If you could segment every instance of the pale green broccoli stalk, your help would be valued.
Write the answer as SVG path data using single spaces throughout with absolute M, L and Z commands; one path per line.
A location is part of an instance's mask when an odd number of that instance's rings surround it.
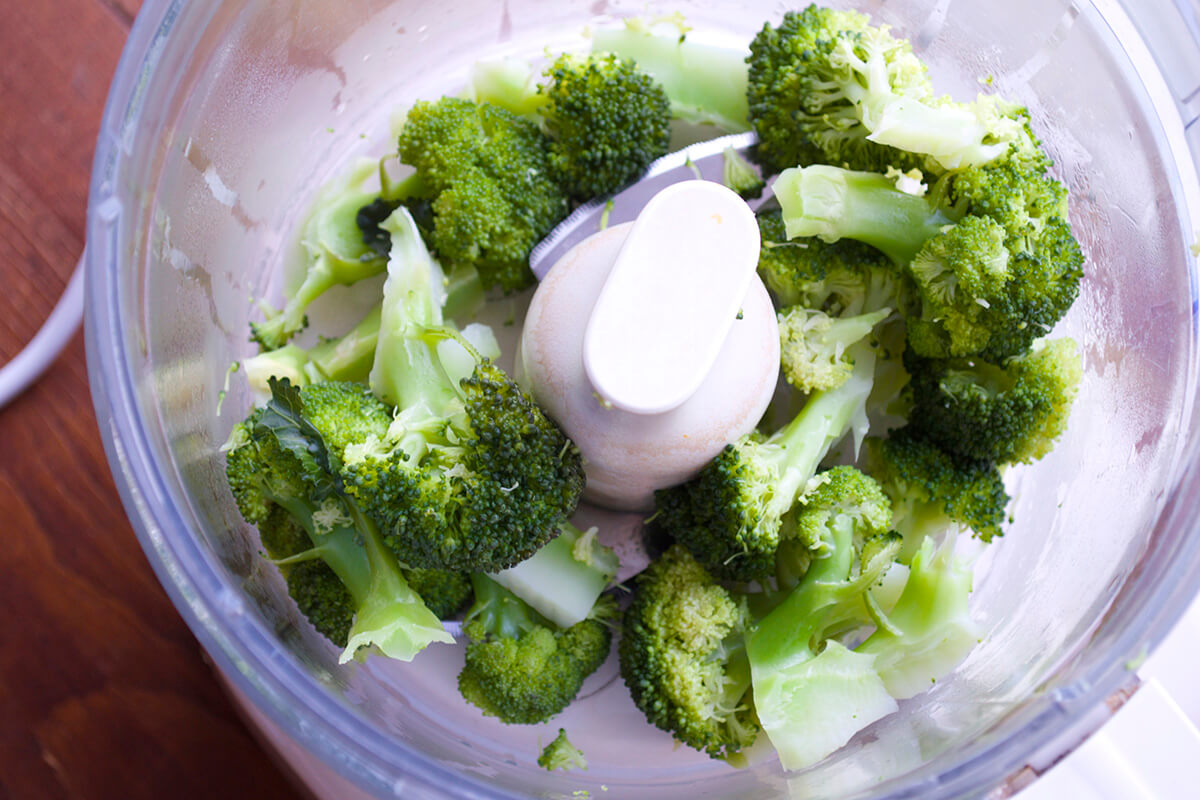
M 311 542 L 307 550 L 292 546 L 280 563 L 287 571 L 289 590 L 318 629 L 345 648 L 340 659 L 344 663 L 365 647 L 373 646 L 389 657 L 408 661 L 431 642 L 453 642 L 438 620 L 406 582 L 374 523 L 363 515 L 352 500 L 343 495 L 337 472 L 337 448 L 368 430 L 385 429 L 390 413 L 360 386 L 353 384 L 323 384 L 299 390 L 288 382 L 271 380 L 272 401 L 255 411 L 235 430 L 227 456 L 226 476 L 240 511 L 247 521 L 261 526 L 268 551 L 280 552 L 280 536 L 298 526 Z M 305 566 L 319 562 L 329 569 Z M 341 589 L 330 579 L 331 572 L 341 584 Z M 287 523 L 277 509 L 287 512 Z
M 560 728 L 557 737 L 542 751 L 537 760 L 537 764 L 548 771 L 578 769 L 587 770 L 587 762 L 583 752 L 574 746 L 568 739 L 565 729 Z
M 610 195 L 640 176 L 653 161 L 666 153 L 670 142 L 671 107 L 661 85 L 635 65 L 633 61 L 610 54 L 594 54 L 587 56 L 564 54 L 556 59 L 544 73 L 548 80 L 538 89 L 547 101 L 538 109 L 550 138 L 549 161 L 554 177 L 574 200 L 583 202 L 599 196 Z
M 588 617 L 600 596 L 615 576 L 619 565 L 615 553 L 569 523 L 565 523 L 558 535 L 529 558 L 511 568 L 489 575 L 491 579 L 513 593 L 560 628 L 568 628 Z
M 796 510 L 800 539 L 815 544 L 814 554 L 804 577 L 780 604 L 748 630 L 745 637 L 757 716 L 786 770 L 799 769 L 816 763 L 846 743 L 854 733 L 898 708 L 875 668 L 875 655 L 852 651 L 827 635 L 830 624 L 844 625 L 845 607 L 861 608 L 862 598 L 887 570 L 899 548 L 899 536 L 887 535 L 891 516 L 888 500 L 877 483 L 851 467 L 837 467 L 819 477 Z M 883 544 L 865 545 L 884 536 Z
M 876 325 L 892 314 L 888 308 L 857 316 L 833 318 L 823 312 L 796 306 L 779 313 L 778 320 L 781 348 L 782 371 L 789 383 L 806 393 L 833 389 L 845 382 L 851 375 L 854 365 L 850 352 L 851 346 L 871 335 Z
M 466 649 L 465 665 L 459 676 L 459 689 L 464 698 L 485 713 L 509 724 L 535 724 L 546 721 L 566 708 L 577 696 L 584 680 L 602 664 L 609 652 L 611 635 L 607 620 L 615 614 L 615 604 L 607 597 L 600 600 L 589 618 L 566 629 L 557 628 L 510 592 L 485 576 L 476 574 L 471 577 L 476 600 L 467 614 L 464 630 L 470 640 Z
M 756 168 L 735 149 L 730 146 L 723 150 L 723 184 L 745 199 L 753 199 L 761 196 L 766 184 Z
M 241 362 L 251 389 L 261 396 L 269 395 L 268 380 L 273 377 L 280 379 L 286 378 L 296 387 L 327 380 L 365 382 L 372 366 L 380 326 L 381 310 L 377 305 L 351 330 L 340 337 L 325 340 L 313 347 L 305 349 L 291 343 L 276 350 L 260 353 Z
M 362 189 L 363 181 L 376 168 L 374 162 L 366 161 L 322 190 L 302 231 L 301 242 L 306 252 L 308 261 L 302 283 L 287 299 L 282 311 L 268 310 L 265 321 L 251 324 L 251 339 L 268 351 L 283 347 L 291 337 L 306 326 L 306 310 L 314 300 L 336 285 L 349 285 L 383 272 L 387 261 L 364 242 L 357 220 L 358 211 L 371 201 L 374 195 Z
M 677 25 L 665 25 L 660 33 L 653 22 L 631 18 L 621 27 L 597 30 L 592 34 L 592 50 L 596 53 L 612 53 L 624 59 L 631 59 L 641 71 L 648 74 L 663 87 L 670 101 L 672 114 L 675 118 L 697 123 L 711 124 L 729 134 L 749 130 L 746 94 L 746 67 L 742 54 L 726 49 L 687 41 L 685 30 Z
M 965 458 L 1000 463 L 1032 463 L 1049 453 L 1066 428 L 1082 374 L 1082 365 L 1077 344 L 1070 338 L 1037 340 L 1029 351 L 998 365 L 979 359 L 922 359 L 912 355 L 905 360 L 911 374 L 914 406 L 912 425 L 917 433 L 943 449 Z
M 907 581 L 895 607 L 880 619 L 877 630 L 854 652 L 874 657 L 874 667 L 890 694 L 897 699 L 906 699 L 925 691 L 956 668 L 980 640 L 982 630 L 968 615 L 968 601 L 973 577 L 971 569 L 954 555 L 954 536 L 950 534 L 939 544 L 927 537 L 912 558 Z
M 858 441 L 867 431 L 865 404 L 872 386 L 876 354 L 866 341 L 853 345 L 848 354 L 854 365 L 849 378 L 835 388 L 812 394 L 801 411 L 792 421 L 768 438 L 754 432 L 729 445 L 695 477 L 685 484 L 656 492 L 656 524 L 688 548 L 698 560 L 718 577 L 740 580 L 756 580 L 773 573 L 783 520 L 829 450 L 851 430 Z
M 666 731 L 682 743 L 717 758 L 731 759 L 754 742 L 759 727 L 749 695 L 750 673 L 741 636 L 749 620 L 745 601 L 720 585 L 683 545 L 673 544 L 637 578 L 632 604 L 625 613 L 618 648 L 622 676 L 637 706 L 655 726 Z
M 380 333 L 370 383 L 375 394 L 398 408 L 386 432 L 348 449 L 343 474 L 347 492 L 380 527 L 384 540 L 402 562 L 411 567 L 490 573 L 516 565 L 552 539 L 573 510 L 584 485 L 580 452 L 503 371 L 483 358 L 463 335 L 445 325 L 441 308 L 441 270 L 425 248 L 409 212 L 399 207 L 388 220 L 392 249 L 384 292 Z M 441 344 L 454 341 L 453 358 Z
M 515 58 L 502 58 L 476 62 L 472 68 L 467 99 L 479 103 L 488 103 L 518 115 L 529 116 L 538 114 L 546 102 L 546 96 L 539 91 L 539 76 L 528 61 Z

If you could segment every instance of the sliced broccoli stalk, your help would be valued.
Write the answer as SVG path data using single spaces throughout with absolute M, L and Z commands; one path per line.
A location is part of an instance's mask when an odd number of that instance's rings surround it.
M 384 272 L 387 260 L 363 241 L 363 234 L 357 223 L 358 212 L 373 199 L 373 193 L 362 191 L 363 180 L 376 168 L 374 162 L 367 161 L 321 191 L 302 231 L 301 242 L 307 254 L 308 262 L 302 283 L 289 295 L 281 312 L 269 314 L 263 322 L 251 324 L 252 339 L 268 350 L 280 348 L 296 333 L 305 327 L 307 309 L 314 300 L 336 285 L 348 285 Z
M 892 309 L 884 308 L 872 313 L 846 317 L 834 318 L 822 312 L 796 306 L 780 312 L 778 321 L 781 345 L 781 358 L 783 374 L 789 383 L 806 393 L 833 389 L 845 382 L 851 375 L 854 365 L 850 352 L 852 345 L 868 337 L 878 323 L 890 316 Z
M 600 596 L 616 574 L 619 565 L 616 555 L 611 549 L 596 542 L 570 523 L 565 523 L 559 534 L 531 557 L 511 568 L 488 575 L 492 580 L 513 593 L 560 628 L 568 628 L 588 617 Z
M 718 576 L 738 580 L 756 580 L 773 572 L 783 516 L 788 512 L 826 454 L 848 432 L 854 432 L 857 447 L 868 427 L 865 404 L 871 390 L 876 355 L 868 342 L 859 342 L 848 351 L 854 365 L 849 378 L 836 388 L 812 394 L 799 414 L 786 426 L 765 439 L 755 432 L 729 445 L 692 480 L 680 486 L 656 492 L 657 524 L 686 546 L 704 566 Z
M 900 192 L 889 178 L 877 173 L 852 171 L 826 165 L 814 165 L 809 167 L 785 169 L 774 183 L 773 190 L 781 208 L 788 238 L 815 236 L 826 242 L 853 239 L 876 247 L 899 266 L 906 266 L 928 240 L 939 234 L 952 220 L 928 199 Z
M 891 515 L 887 500 L 877 483 L 849 466 L 832 469 L 806 496 L 797 515 L 801 541 L 815 541 L 817 546 L 806 575 L 780 604 L 748 630 L 745 638 L 758 717 L 785 769 L 800 769 L 816 763 L 846 743 L 859 730 L 898 709 L 875 668 L 875 655 L 851 651 L 839 642 L 828 639 L 828 626 L 844 624 L 845 606 L 859 606 L 862 598 L 887 570 L 899 546 L 898 537 L 883 546 L 855 547 L 856 539 L 866 542 L 886 534 Z M 851 572 L 858 555 L 858 574 Z
M 480 103 L 488 103 L 522 116 L 538 114 L 546 102 L 546 96 L 539 91 L 538 76 L 530 62 L 516 58 L 507 57 L 476 62 L 471 71 L 468 99 Z
M 607 598 L 598 604 L 591 617 L 566 629 L 558 629 L 514 595 L 486 576 L 477 574 L 471 576 L 476 600 L 467 614 L 464 630 L 469 638 L 464 668 L 459 676 L 459 690 L 463 697 L 486 714 L 509 724 L 538 724 L 561 712 L 578 694 L 584 680 L 601 665 L 607 656 L 611 642 L 611 632 L 605 620 L 614 613 L 615 607 Z
M 725 148 L 723 152 L 723 184 L 745 199 L 753 199 L 761 196 L 766 184 L 756 167 L 744 158 L 737 150 L 730 146 Z
M 656 32 L 644 20 L 630 19 L 621 27 L 593 31 L 592 52 L 613 53 L 622 58 L 632 59 L 639 69 L 653 77 L 666 91 L 674 118 L 696 123 L 711 124 L 728 133 L 741 132 L 749 129 L 746 89 L 746 65 L 742 54 L 731 50 L 688 41 L 678 28 L 672 31 Z
M 908 577 L 898 601 L 876 630 L 855 652 L 874 657 L 874 666 L 890 694 L 897 699 L 905 699 L 925 691 L 956 668 L 980 640 L 982 630 L 968 615 L 968 602 L 973 577 L 971 569 L 954 556 L 954 536 L 949 535 L 939 544 L 927 537 L 913 557 Z
M 566 771 L 575 768 L 587 770 L 587 762 L 583 752 L 574 746 L 568 739 L 565 729 L 560 728 L 557 737 L 542 751 L 537 760 L 538 765 L 549 771 L 561 770 Z
M 759 726 L 749 699 L 750 673 L 741 636 L 748 621 L 745 601 L 719 584 L 685 547 L 674 543 L 638 577 L 632 602 L 625 614 L 618 648 L 622 676 L 637 706 L 655 726 L 666 731 L 682 743 L 716 758 L 731 760 L 755 741 Z

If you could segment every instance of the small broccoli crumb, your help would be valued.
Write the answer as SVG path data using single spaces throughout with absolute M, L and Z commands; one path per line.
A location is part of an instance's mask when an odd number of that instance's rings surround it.
M 1190 245 L 1190 249 L 1191 253 L 1194 257 L 1200 258 L 1200 231 L 1197 231 L 1197 237 L 1195 241 Z
M 609 219 L 615 203 L 611 197 L 606 202 L 598 224 L 598 231 L 606 230 L 609 224 Z
M 587 769 L 587 762 L 583 753 L 568 740 L 565 729 L 560 728 L 557 737 L 546 747 L 538 758 L 537 763 L 548 771 L 561 770 L 567 771 L 573 768 Z M 588 796 L 585 789 L 583 796 Z M 576 791 L 575 796 L 582 796 Z
M 576 541 L 572 548 L 572 556 L 578 561 L 588 566 L 593 566 L 596 541 L 596 536 L 598 532 L 598 528 L 594 526 L 585 531 Z

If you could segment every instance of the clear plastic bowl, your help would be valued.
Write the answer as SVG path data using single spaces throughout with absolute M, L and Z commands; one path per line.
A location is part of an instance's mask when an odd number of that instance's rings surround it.
M 98 145 L 90 199 L 87 266 L 87 344 L 94 398 L 113 471 L 146 553 L 188 624 L 236 689 L 313 757 L 377 796 L 569 796 L 578 789 L 627 797 L 950 797 L 983 795 L 1087 728 L 1089 713 L 1131 679 L 1127 667 L 1162 638 L 1200 585 L 1196 458 L 1196 284 L 1190 252 L 1200 191 L 1193 157 L 1200 64 L 1195 19 L 1185 2 L 886 2 L 862 6 L 912 40 L 943 90 L 972 96 L 980 79 L 1028 105 L 1071 191 L 1073 221 L 1090 259 L 1080 301 L 1061 327 L 1083 344 L 1086 376 L 1068 435 L 1045 462 L 1011 473 L 1017 523 L 980 561 L 973 607 L 988 636 L 955 675 L 857 737 L 847 748 L 809 772 L 786 778 L 770 757 L 742 772 L 690 752 L 644 722 L 609 665 L 584 688 L 587 698 L 547 726 L 505 728 L 460 702 L 454 686 L 461 654 L 454 646 L 434 646 L 414 663 L 337 666 L 334 650 L 299 621 L 274 570 L 259 556 L 256 536 L 240 521 L 224 483 L 219 447 L 250 401 L 237 374 L 217 413 L 229 363 L 248 353 L 249 297 L 270 296 L 291 257 L 297 221 L 313 191 L 353 156 L 385 150 L 391 112 L 414 99 L 454 91 L 478 57 L 586 46 L 581 31 L 627 14 L 683 11 L 699 37 L 738 46 L 783 10 L 778 3 L 662 2 L 372 2 L 151 0 L 138 18 L 115 79 Z M 561 723 L 589 756 L 589 771 L 550 775 L 533 764 L 539 747 Z

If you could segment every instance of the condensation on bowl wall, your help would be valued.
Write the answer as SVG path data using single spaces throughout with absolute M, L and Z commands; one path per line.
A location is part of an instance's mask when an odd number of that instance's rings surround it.
M 602 686 L 551 726 L 508 730 L 460 702 L 454 682 L 460 650 L 434 647 L 413 664 L 336 665 L 336 652 L 300 621 L 275 570 L 258 557 L 256 537 L 239 519 L 224 484 L 219 447 L 250 398 L 235 380 L 221 414 L 214 413 L 229 363 L 247 353 L 248 296 L 272 296 L 285 280 L 296 228 L 313 190 L 357 154 L 384 151 L 393 108 L 456 87 L 475 58 L 586 46 L 583 24 L 614 24 L 616 16 L 682 10 L 702 37 L 742 46 L 761 20 L 778 16 L 777 4 L 623 0 L 322 3 L 315 0 L 147 0 L 113 85 L 97 149 L 88 221 L 87 340 L 94 399 L 117 485 L 148 557 L 181 613 L 233 686 L 301 748 L 372 795 L 493 797 L 611 790 L 644 798 L 766 797 L 788 792 L 789 782 L 769 760 L 740 773 L 674 746 L 669 736 L 646 725 L 619 683 Z M 990 634 L 957 674 L 799 780 L 815 796 L 944 798 L 982 795 L 1026 764 L 1030 755 L 1081 722 L 1129 677 L 1124 664 L 1162 639 L 1200 580 L 1197 450 L 1195 281 L 1190 252 L 1200 194 L 1190 153 L 1199 141 L 1200 54 L 1178 5 L 1166 0 L 1121 4 L 1033 0 L 1000 4 L 891 0 L 860 5 L 914 40 L 941 90 L 970 97 L 986 77 L 998 91 L 1027 103 L 1073 195 L 1072 215 L 1091 260 L 1081 300 L 1061 329 L 1085 342 L 1083 399 L 1061 447 L 1035 469 L 1012 472 L 1017 525 L 979 561 L 973 610 Z M 538 739 L 563 723 L 592 762 L 587 773 L 552 776 L 534 766 Z

